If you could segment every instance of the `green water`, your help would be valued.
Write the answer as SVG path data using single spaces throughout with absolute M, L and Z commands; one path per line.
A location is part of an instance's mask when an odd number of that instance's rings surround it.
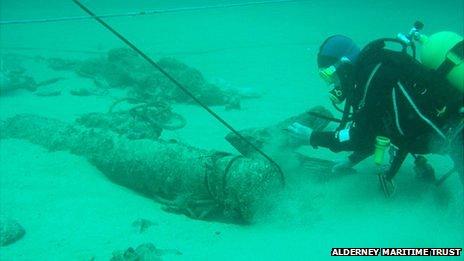
M 396 178 L 397 190 L 394 197 L 386 200 L 381 192 L 370 160 L 358 165 L 356 174 L 335 175 L 324 173 L 302 174 L 292 168 L 284 155 L 276 155 L 277 161 L 289 170 L 287 190 L 275 202 L 276 209 L 247 226 L 194 220 L 184 216 L 162 211 L 159 204 L 130 190 L 110 182 L 85 158 L 63 151 L 50 151 L 26 141 L 17 139 L 1 139 L 0 144 L 0 213 L 19 221 L 26 230 L 25 236 L 14 244 L 0 248 L 0 260 L 110 260 L 113 251 L 149 242 L 162 249 L 178 249 L 183 255 L 163 255 L 164 260 L 329 260 L 331 247 L 464 247 L 464 210 L 462 186 L 457 175 L 451 176 L 441 188 L 414 179 L 411 160 L 407 161 Z M 328 35 L 346 34 L 361 46 L 374 39 L 408 31 L 415 20 L 424 21 L 426 34 L 448 29 L 464 35 L 464 5 L 462 1 L 447 0 L 441 1 L 360 1 L 315 0 L 298 2 L 179 12 L 143 16 L 111 18 L 106 20 L 152 58 L 173 57 L 199 70 L 208 80 L 221 79 L 238 88 L 250 88 L 263 94 L 261 98 L 242 101 L 241 110 L 225 110 L 223 106 L 212 106 L 214 110 L 238 129 L 269 126 L 316 105 L 330 106 L 325 85 L 317 75 L 316 56 L 320 44 Z M 38 81 L 61 76 L 30 58 L 39 56 L 78 59 L 94 58 L 123 44 L 94 20 L 0 25 L 0 55 L 14 53 L 28 58 L 25 62 L 27 70 Z M 73 96 L 66 93 L 51 97 L 39 97 L 28 91 L 20 90 L 0 98 L 0 120 L 22 113 L 32 113 L 69 122 L 84 113 L 105 111 L 113 100 L 108 96 Z M 186 118 L 188 125 L 182 129 L 163 133 L 162 139 L 175 139 L 196 147 L 238 153 L 222 138 L 229 132 L 198 106 L 175 104 L 174 109 Z M 71 1 L 24 1 L 2 0 L 0 4 L 1 21 L 21 19 L 64 17 L 86 15 Z M 119 1 L 82 1 L 98 14 L 250 2 L 246 1 L 203 0 L 195 1 Z M 306 148 L 311 156 L 336 160 L 346 157 L 346 153 L 334 154 L 326 150 Z M 157 223 L 144 233 L 137 233 L 130 224 L 138 218 L 146 218 Z M 450 160 L 442 156 L 431 156 L 431 161 L 438 173 L 444 173 L 451 165 Z M 66 74 L 76 85 L 85 84 L 72 74 Z

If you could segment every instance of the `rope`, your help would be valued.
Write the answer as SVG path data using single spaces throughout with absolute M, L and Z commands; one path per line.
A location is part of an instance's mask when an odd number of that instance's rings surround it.
M 216 9 L 221 9 L 239 7 L 244 7 L 258 5 L 264 5 L 285 3 L 302 2 L 306 2 L 310 0 L 271 0 L 269 1 L 264 1 L 248 2 L 244 3 L 211 5 L 194 7 L 186 7 L 166 9 L 160 9 L 140 11 L 123 13 L 118 13 L 108 14 L 96 16 L 96 17 L 101 18 L 107 18 L 130 17 L 160 14 L 193 11 L 198 11 Z M 0 25 L 24 24 L 57 22 L 74 21 L 87 20 L 92 19 L 92 17 L 86 16 L 70 16 L 66 17 L 44 18 L 10 20 L 0 21 Z
M 193 100 L 210 114 L 238 137 L 254 149 L 274 166 L 279 173 L 281 177 L 281 182 L 283 186 L 285 183 L 285 178 L 283 173 L 279 165 L 272 159 L 260 149 L 242 135 L 234 128 L 200 100 L 184 86 L 158 64 L 127 39 L 100 18 L 96 16 L 93 12 L 77 0 L 73 0 L 73 2 L 111 32 L 128 46 L 136 52 L 150 64 L 154 67 L 166 77 L 175 85 L 180 89 Z
M 290 48 L 295 46 L 297 47 L 301 46 L 305 47 L 309 45 L 314 44 L 310 41 L 300 41 L 296 42 L 288 42 L 270 43 L 254 44 L 238 45 L 227 47 L 214 48 L 185 51 L 158 52 L 157 53 L 158 56 L 185 56 L 202 55 L 206 54 L 228 52 L 226 51 L 243 50 L 255 49 L 264 48 Z M 22 47 L 0 46 L 0 51 L 5 50 L 17 52 L 28 51 L 49 52 L 74 53 L 79 53 L 91 55 L 106 55 L 107 51 L 78 50 L 74 49 L 58 49 L 44 48 L 26 47 Z M 28 57 L 24 55 L 25 58 L 36 59 L 38 56 L 30 56 Z

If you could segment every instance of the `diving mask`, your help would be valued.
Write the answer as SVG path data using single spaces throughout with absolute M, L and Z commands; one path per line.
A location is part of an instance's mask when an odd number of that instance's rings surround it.
M 330 66 L 330 67 L 322 69 L 319 70 L 319 74 L 322 79 L 329 84 L 333 84 L 335 81 L 335 77 L 337 77 L 336 72 L 336 67 L 334 66 Z
M 341 65 L 345 64 L 346 63 L 350 63 L 351 61 L 347 57 L 343 56 L 341 59 L 334 64 L 326 68 L 323 68 L 319 70 L 319 74 L 321 78 L 329 84 L 334 84 L 338 80 L 337 71 Z
M 329 86 L 333 87 L 329 92 L 329 96 L 330 100 L 336 104 L 340 104 L 341 103 L 346 99 L 346 95 L 341 85 L 339 77 L 337 74 L 337 70 L 338 70 L 340 66 L 346 63 L 350 63 L 350 60 L 346 57 L 342 57 L 338 62 L 331 66 L 319 70 L 319 74 L 324 81 L 329 84 Z

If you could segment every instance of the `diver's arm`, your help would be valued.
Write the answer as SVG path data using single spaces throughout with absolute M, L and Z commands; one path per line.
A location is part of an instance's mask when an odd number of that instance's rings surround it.
M 352 135 L 352 134 L 359 132 L 359 128 L 352 128 L 339 131 L 325 132 L 319 132 L 317 131 L 313 132 L 310 138 L 310 144 L 314 147 L 321 146 L 329 149 L 335 152 L 344 151 L 355 151 L 346 159 L 338 162 L 334 165 L 332 169 L 332 173 L 335 173 L 348 170 L 352 168 L 360 162 L 366 158 L 371 155 L 373 150 L 366 145 L 365 140 L 358 138 L 362 136 L 356 134 Z M 368 135 L 366 135 L 367 140 L 369 140 Z M 351 137 L 353 135 L 354 139 Z
M 334 152 L 347 151 L 354 151 L 355 149 L 353 142 L 348 142 L 344 141 L 344 138 L 340 139 L 340 131 L 313 131 L 310 137 L 310 145 L 314 147 L 322 147 L 327 148 Z M 343 132 L 345 136 L 348 133 Z M 346 130 L 341 130 L 344 131 Z
M 373 148 L 374 144 L 375 136 L 379 128 L 379 125 L 383 124 L 381 119 L 383 114 L 386 109 L 386 104 L 389 97 L 388 89 L 390 91 L 393 85 L 392 77 L 389 77 L 390 72 L 384 67 L 378 67 L 381 69 L 373 70 L 374 74 L 370 74 L 371 78 L 369 82 L 368 86 L 364 86 L 364 91 L 355 94 L 359 97 L 361 106 L 356 106 L 357 110 L 353 115 L 353 124 L 349 127 L 338 131 L 320 132 L 313 132 L 310 139 L 310 144 L 315 147 L 321 146 L 329 149 L 335 152 L 344 151 L 355 151 L 359 152 L 352 157 L 352 160 L 359 162 L 369 156 Z
M 368 142 L 365 140 L 370 140 L 366 131 L 370 129 L 366 127 L 352 127 L 337 131 L 313 131 L 308 127 L 296 122 L 287 128 L 291 135 L 304 143 L 309 144 L 314 147 L 325 147 L 335 152 L 344 151 L 358 151 L 351 156 L 350 155 L 350 160 L 357 163 L 370 155 L 368 148 Z
M 368 156 L 373 145 L 374 135 L 372 126 L 370 124 L 370 119 L 371 115 L 367 114 L 367 110 L 364 109 L 357 112 L 354 116 L 355 122 L 345 129 L 334 131 L 315 131 L 311 134 L 310 143 L 313 147 L 325 147 L 335 152 L 346 151 L 353 151 L 360 152 L 352 156 L 351 160 L 359 162 Z

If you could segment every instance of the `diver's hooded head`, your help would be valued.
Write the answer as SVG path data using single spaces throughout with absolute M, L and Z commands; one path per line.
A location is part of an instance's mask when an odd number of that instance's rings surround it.
M 342 103 L 346 98 L 347 94 L 352 88 L 354 84 L 353 75 L 354 64 L 359 56 L 360 50 L 358 46 L 354 43 L 352 39 L 342 35 L 335 35 L 327 38 L 321 45 L 317 56 L 317 61 L 320 74 L 322 78 L 330 84 L 334 84 L 334 89 L 330 91 L 330 99 L 336 103 Z

